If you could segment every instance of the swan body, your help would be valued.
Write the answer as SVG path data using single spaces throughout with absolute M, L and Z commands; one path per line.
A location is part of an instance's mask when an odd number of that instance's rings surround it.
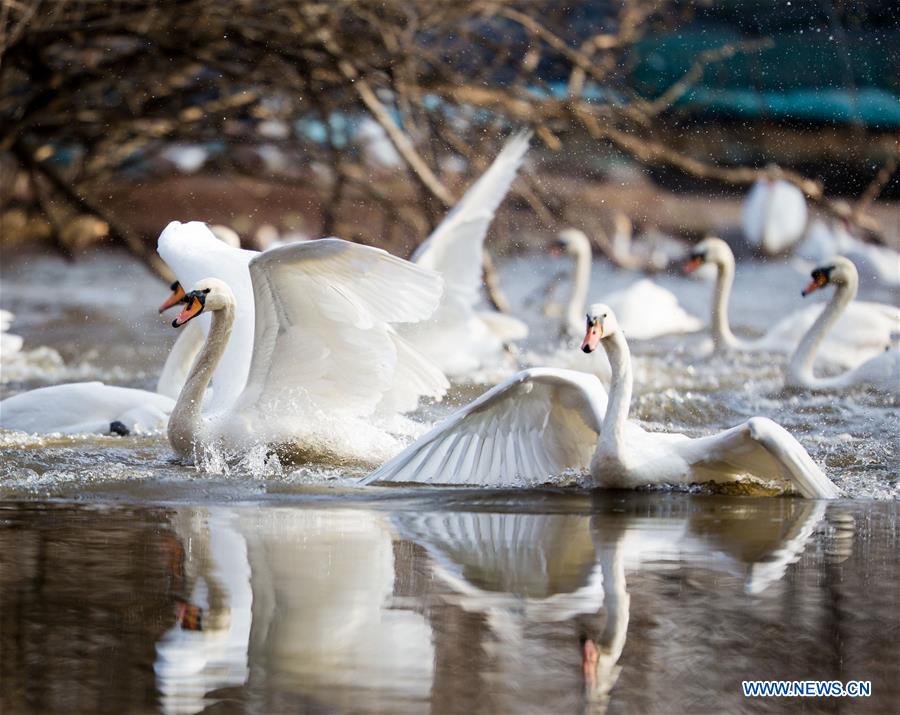
M 725 353 L 732 351 L 793 353 L 799 336 L 803 335 L 823 312 L 820 306 L 814 305 L 792 313 L 778 321 L 764 336 L 754 340 L 742 340 L 732 333 L 728 318 L 728 305 L 735 272 L 734 255 L 727 243 L 717 238 L 707 238 L 696 245 L 685 268 L 689 272 L 705 264 L 715 265 L 717 272 L 710 325 L 714 352 Z M 900 309 L 884 304 L 860 301 L 850 304 L 838 322 L 837 334 L 828 337 L 822 347 L 828 361 L 837 366 L 848 368 L 858 365 L 861 361 L 878 355 L 889 345 L 900 324 Z M 833 309 L 826 306 L 825 312 Z
M 861 275 L 890 286 L 900 286 L 900 253 L 894 249 L 865 242 L 853 236 L 842 222 L 834 222 L 831 226 L 820 220 L 812 223 L 804 239 L 795 250 L 796 255 L 819 266 L 834 255 L 842 255 L 853 261 Z
M 608 304 L 620 315 L 623 328 L 631 339 L 652 339 L 663 335 L 693 332 L 702 329 L 703 322 L 686 312 L 680 305 L 674 294 L 649 280 L 642 279 L 623 289 L 605 296 Z M 565 334 L 571 338 L 579 337 L 583 332 L 587 294 L 590 284 L 592 253 L 589 239 L 581 230 L 567 229 L 560 233 L 557 246 L 574 259 L 572 290 L 566 310 Z
M 833 391 L 856 387 L 864 387 L 891 395 L 896 399 L 900 399 L 900 348 L 896 345 L 886 349 L 844 373 L 831 377 L 816 377 L 813 371 L 816 354 L 829 331 L 836 325 L 840 325 L 841 314 L 847 309 L 857 292 L 858 278 L 856 267 L 848 258 L 838 256 L 833 258 L 825 265 L 812 271 L 813 280 L 803 292 L 804 296 L 829 284 L 835 285 L 836 289 L 827 307 L 805 334 L 791 360 L 787 370 L 786 386 L 821 391 Z M 894 324 L 895 329 L 900 330 L 900 315 Z
M 393 324 L 425 320 L 436 309 L 442 289 L 438 275 L 382 251 L 336 239 L 322 239 L 275 248 L 258 255 L 249 263 L 255 318 L 250 364 L 245 385 L 231 407 L 215 411 L 207 418 L 201 417 L 201 403 L 212 376 L 236 335 L 237 298 L 227 283 L 217 278 L 203 278 L 185 298 L 185 308 L 173 324 L 177 327 L 208 311 L 213 317 L 204 346 L 195 361 L 169 421 L 168 437 L 179 457 L 193 457 L 196 448 L 224 442 L 230 449 L 260 445 L 282 447 L 292 454 L 316 448 L 306 437 L 329 418 L 368 416 L 413 410 L 422 395 L 439 398 L 449 386 L 441 372 L 394 331 Z M 322 450 L 338 457 L 348 455 L 352 446 L 339 440 Z
M 98 434 L 120 433 L 147 434 L 164 430 L 175 402 L 167 396 L 143 390 L 107 385 L 100 382 L 84 382 L 55 385 L 33 390 L 10 397 L 0 402 L 0 427 L 29 433 Z M 114 427 L 112 423 L 121 423 Z
M 762 179 L 755 183 L 748 194 L 742 206 L 742 227 L 747 241 L 767 255 L 775 255 L 785 252 L 802 237 L 807 221 L 807 210 L 806 201 L 802 191 L 791 183 L 780 179 Z
M 529 329 L 521 321 L 493 310 L 477 310 L 483 281 L 483 246 L 486 233 L 498 207 L 507 193 L 528 150 L 530 133 L 520 133 L 511 138 L 489 168 L 468 191 L 434 231 L 414 252 L 411 261 L 418 265 L 438 272 L 443 278 L 445 287 L 441 302 L 431 319 L 403 329 L 402 334 L 419 350 L 451 377 L 462 377 L 496 361 L 503 356 L 506 343 L 526 337 Z
M 652 484 L 683 484 L 738 481 L 746 477 L 789 482 L 804 497 L 836 498 L 838 491 L 789 432 L 767 418 L 757 417 L 717 435 L 695 439 L 679 434 L 649 433 L 627 419 L 633 384 L 630 352 L 611 308 L 597 303 L 588 310 L 588 324 L 582 350 L 593 352 L 602 341 L 612 367 L 612 384 L 608 399 L 598 380 L 578 373 L 558 370 L 522 372 L 455 413 L 366 478 L 365 482 L 384 481 L 512 485 L 561 473 L 562 469 L 589 469 L 596 486 L 631 488 Z

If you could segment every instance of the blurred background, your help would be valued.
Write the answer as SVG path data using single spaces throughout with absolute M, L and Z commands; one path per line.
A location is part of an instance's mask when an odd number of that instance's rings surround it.
M 124 246 L 158 272 L 166 273 L 154 252 L 156 236 L 170 219 L 196 219 L 231 226 L 248 247 L 262 247 L 272 240 L 335 235 L 408 254 L 496 154 L 503 137 L 513 128 L 531 127 L 536 135 L 527 168 L 495 225 L 490 250 L 501 253 L 527 248 L 540 235 L 570 224 L 586 229 L 602 250 L 618 216 L 628 216 L 637 232 L 658 231 L 689 239 L 737 230 L 740 197 L 774 162 L 824 215 L 842 215 L 867 240 L 898 246 L 900 182 L 896 174 L 900 128 L 900 8 L 890 0 L 825 0 L 821 2 L 637 0 L 606 1 L 368 0 L 309 2 L 294 0 L 80 0 L 0 0 L 0 233 L 3 252 L 52 247 L 71 256 L 97 241 Z

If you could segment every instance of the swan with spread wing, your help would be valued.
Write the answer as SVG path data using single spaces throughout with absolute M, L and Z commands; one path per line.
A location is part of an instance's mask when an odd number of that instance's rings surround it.
M 380 481 L 419 482 L 505 486 L 544 480 L 567 469 L 589 470 L 597 487 L 634 488 L 648 485 L 739 482 L 749 478 L 788 483 L 792 489 L 810 498 L 836 498 L 840 493 L 792 435 L 771 420 L 760 416 L 716 435 L 694 439 L 678 434 L 647 432 L 628 418 L 633 382 L 630 351 L 612 309 L 602 303 L 590 306 L 582 350 L 593 353 L 602 342 L 613 370 L 609 398 L 595 376 L 561 370 L 537 369 L 522 372 L 491 390 L 444 421 L 365 479 L 365 483 Z
M 288 456 L 322 453 L 337 458 L 356 456 L 351 435 L 322 434 L 332 419 L 368 417 L 413 409 L 422 395 L 438 398 L 449 387 L 442 373 L 395 332 L 394 325 L 427 319 L 437 306 L 442 289 L 439 275 L 379 250 L 332 238 L 287 245 L 255 256 L 248 264 L 252 290 L 250 305 L 254 313 L 250 344 L 239 348 L 250 353 L 247 376 L 231 406 L 200 415 L 204 392 L 232 342 L 246 338 L 234 331 L 241 300 L 223 279 L 201 278 L 183 298 L 184 308 L 172 324 L 177 328 L 205 313 L 211 313 L 210 329 L 169 420 L 168 436 L 174 450 L 182 457 L 192 457 L 196 448 L 221 442 L 231 450 L 262 444 Z

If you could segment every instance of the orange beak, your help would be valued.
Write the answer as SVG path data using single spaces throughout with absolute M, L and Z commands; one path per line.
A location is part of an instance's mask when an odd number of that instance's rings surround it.
M 817 272 L 813 277 L 813 280 L 805 287 L 801 293 L 802 297 L 805 297 L 819 289 L 820 289 L 826 286 L 828 282 L 828 278 L 826 274 Z
M 582 645 L 582 670 L 586 686 L 592 689 L 595 684 L 596 678 L 596 671 L 599 658 L 599 652 L 594 642 L 587 638 Z
M 159 306 L 159 313 L 162 313 L 182 301 L 186 294 L 180 283 L 177 281 L 171 285 L 172 295 Z
M 201 313 L 204 306 L 199 299 L 195 297 L 191 297 L 188 301 L 178 317 L 173 320 L 172 325 L 176 328 L 181 326 Z
M 581 350 L 586 353 L 590 353 L 596 350 L 602 336 L 602 329 L 597 323 L 589 323 L 587 326 L 586 333 L 581 345 Z
M 683 274 L 689 274 L 701 267 L 703 264 L 703 259 L 698 256 L 692 256 L 684 263 L 683 268 Z

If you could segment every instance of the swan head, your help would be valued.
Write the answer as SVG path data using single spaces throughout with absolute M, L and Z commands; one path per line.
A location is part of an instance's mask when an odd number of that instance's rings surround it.
M 160 314 L 172 307 L 180 303 L 184 300 L 186 294 L 180 282 L 176 280 L 170 285 L 171 295 L 160 305 L 158 310 Z
M 181 301 L 184 307 L 178 317 L 174 319 L 172 325 L 177 328 L 206 311 L 213 312 L 234 306 L 235 302 L 233 293 L 225 282 L 214 278 L 207 278 L 196 283 L 191 291 L 185 294 Z
M 596 350 L 599 345 L 601 339 L 609 337 L 618 332 L 619 328 L 616 317 L 611 308 L 607 304 L 597 303 L 590 306 L 587 313 L 586 332 L 580 349 L 587 354 Z
M 691 273 L 706 264 L 722 265 L 734 261 L 733 253 L 727 243 L 718 237 L 707 237 L 695 245 L 683 267 L 684 273 Z
M 801 295 L 804 297 L 830 284 L 839 285 L 855 285 L 858 281 L 858 272 L 852 261 L 842 256 L 836 256 L 825 264 L 814 269 L 811 273 L 811 282 L 802 290 Z
M 590 241 L 584 232 L 578 229 L 572 228 L 568 228 L 559 232 L 557 239 L 554 244 L 555 252 L 564 252 L 571 255 L 576 255 L 584 253 L 591 254 L 591 248 Z

